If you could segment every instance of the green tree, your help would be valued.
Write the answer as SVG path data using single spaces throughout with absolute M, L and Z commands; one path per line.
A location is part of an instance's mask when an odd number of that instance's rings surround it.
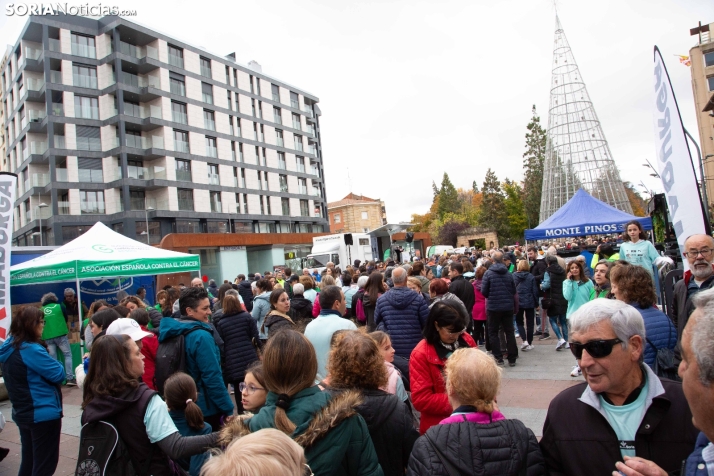
M 476 194 L 480 193 L 479 190 L 476 180 L 474 180 L 472 184 L 472 190 L 474 194 Z
M 520 185 L 516 182 L 512 181 L 507 178 L 503 184 L 503 190 L 505 193 L 505 198 L 504 202 L 507 216 L 509 230 L 508 235 L 508 240 L 512 242 L 519 241 L 523 241 L 524 231 L 527 226 L 523 196 L 524 192 Z
M 445 171 L 442 181 L 438 196 L 439 198 L 439 202 L 437 212 L 438 217 L 443 220 L 445 214 L 449 212 L 453 212 L 459 208 L 458 192 L 450 180 L 448 175 Z
M 498 235 L 505 238 L 509 233 L 508 216 L 505 204 L 505 198 L 499 181 L 495 173 L 489 168 L 486 174 L 481 191 L 482 195 L 482 201 L 479 212 L 479 225 L 489 229 L 495 229 Z
M 547 138 L 546 131 L 540 124 L 540 118 L 537 113 L 535 105 L 532 106 L 532 117 L 527 126 L 528 131 L 525 136 L 526 140 L 526 151 L 523 155 L 524 159 L 523 164 L 525 172 L 523 186 L 523 201 L 525 209 L 527 227 L 533 227 L 537 226 L 539 222 L 543 177 L 543 171 L 546 148 L 546 142 Z

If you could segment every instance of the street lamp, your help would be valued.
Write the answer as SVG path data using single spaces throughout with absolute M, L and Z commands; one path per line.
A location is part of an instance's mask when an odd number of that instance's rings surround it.
M 147 245 L 150 245 L 150 236 L 148 222 L 148 211 L 152 211 L 156 210 L 152 207 L 145 207 L 145 219 L 146 229 L 147 241 Z
M 42 233 L 42 221 L 41 212 L 42 211 L 38 212 L 39 222 L 40 246 L 43 246 Z M 46 203 L 42 202 L 37 207 L 38 209 L 47 208 L 48 206 Z

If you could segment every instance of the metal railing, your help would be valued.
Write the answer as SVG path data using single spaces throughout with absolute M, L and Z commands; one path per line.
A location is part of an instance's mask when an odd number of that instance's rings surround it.
M 61 41 L 58 39 L 54 39 L 50 38 L 49 41 L 49 50 L 53 52 L 62 52 L 61 45 Z
M 67 169 L 65 168 L 56 168 L 56 180 L 59 182 L 69 182 L 68 178 Z
M 78 182 L 97 183 L 104 183 L 103 170 L 84 169 L 80 168 L 78 170 Z
M 73 55 L 96 59 L 96 47 L 87 45 L 81 45 L 77 43 L 71 42 L 71 54 Z
M 24 190 L 27 191 L 33 187 L 44 187 L 49 184 L 49 174 L 41 174 L 35 173 L 30 176 L 24 183 Z
M 66 149 L 66 139 L 64 135 L 54 135 L 54 148 L 61 149 Z
M 101 140 L 98 138 L 89 138 L 77 137 L 76 140 L 78 150 L 97 151 L 101 151 L 102 149 L 101 144 Z
M 97 76 L 92 76 L 77 74 L 73 74 L 73 85 L 79 87 L 98 89 Z
M 63 84 L 63 80 L 62 71 L 56 71 L 52 70 L 51 72 L 50 70 L 50 82 L 57 84 Z

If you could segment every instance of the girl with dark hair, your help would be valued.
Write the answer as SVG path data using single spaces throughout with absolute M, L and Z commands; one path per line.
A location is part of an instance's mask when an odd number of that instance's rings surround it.
M 367 327 L 368 332 L 374 331 L 376 327 L 374 320 L 374 314 L 375 312 L 377 299 L 385 292 L 385 282 L 382 274 L 378 272 L 373 272 L 369 277 L 367 283 L 365 284 L 364 291 L 358 299 L 361 301 L 361 306 L 356 302 L 357 309 L 355 311 L 359 321 L 364 322 Z M 360 321 L 358 311 L 360 306 L 364 315 L 364 321 Z
M 186 437 L 210 434 L 212 430 L 211 425 L 204 422 L 203 414 L 199 406 L 195 403 L 198 397 L 195 381 L 187 374 L 182 372 L 178 372 L 166 379 L 164 390 L 164 398 L 172 420 L 181 435 Z M 175 461 L 184 469 L 189 472 L 190 476 L 199 476 L 202 467 L 209 456 L 208 452 Z
M 135 473 L 148 466 L 147 473 L 157 476 L 169 476 L 174 474 L 169 459 L 178 460 L 202 453 L 216 444 L 218 433 L 197 436 L 183 437 L 172 420 L 166 405 L 159 395 L 138 380 L 144 370 L 143 356 L 137 344 L 127 335 L 107 335 L 96 339 L 92 353 L 92 361 L 85 382 L 81 421 L 82 425 L 102 420 L 112 422 L 130 453 Z
M 667 260 L 661 257 L 651 242 L 646 240 L 646 235 L 639 221 L 634 220 L 627 223 L 625 227 L 626 232 L 623 236 L 623 242 L 620 246 L 619 254 L 621 259 L 628 261 L 630 264 L 643 267 L 652 277 L 653 273 L 653 265 L 657 265 Z
M 280 330 L 286 329 L 295 328 L 295 324 L 292 319 L 288 314 L 290 309 L 290 299 L 286 290 L 279 288 L 272 291 L 269 298 L 270 306 L 270 310 L 266 316 L 261 332 L 263 332 L 270 337 Z
M 260 410 L 265 405 L 268 392 L 265 385 L 265 379 L 263 369 L 262 362 L 256 361 L 246 369 L 244 381 L 240 383 L 238 387 L 241 394 L 241 403 L 243 411 L 239 412 L 239 414 L 245 411 L 257 414 Z
M 161 312 L 163 317 L 171 317 L 173 310 L 172 311 L 173 303 L 169 296 L 169 292 L 165 290 L 162 290 L 157 293 L 156 300 L 157 304 L 155 306 L 156 309 Z
M 84 319 L 81 332 L 82 338 L 85 342 L 85 350 L 89 351 L 94 338 L 94 334 L 92 332 L 90 324 L 92 316 L 96 313 L 104 309 L 112 308 L 106 301 L 102 300 L 97 300 L 92 303 L 89 309 L 86 320 Z
M 63 365 L 50 356 L 41 339 L 45 322 L 43 311 L 35 307 L 26 307 L 17 312 L 11 322 L 9 338 L 0 346 L 0 360 L 4 381 L 13 407 L 12 418 L 19 430 L 21 443 L 21 464 L 18 474 L 22 476 L 54 474 L 58 463 L 62 412 L 62 395 L 59 388 L 65 377 L 65 371 Z
M 409 362 L 411 391 L 413 404 L 416 410 L 421 412 L 420 431 L 423 435 L 426 430 L 451 414 L 452 409 L 445 391 L 445 383 L 443 377 L 443 370 L 447 360 L 456 349 L 466 347 L 476 347 L 475 343 L 471 336 L 466 332 L 467 322 L 462 313 L 447 301 L 436 302 L 431 308 L 423 331 L 424 339 L 414 348 Z
M 288 329 L 278 333 L 268 341 L 263 354 L 263 367 L 266 387 L 269 391 L 266 404 L 258 413 L 248 420 L 233 419 L 223 428 L 221 440 L 226 443 L 237 437 L 266 428 L 276 428 L 292 438 L 304 449 L 308 464 L 315 475 L 326 475 L 375 476 L 383 474 L 367 427 L 362 417 L 354 411 L 360 401 L 358 392 L 345 392 L 341 395 L 333 396 L 314 385 L 318 366 L 315 351 L 309 340 L 301 333 Z
M 90 320 L 90 327 L 95 340 L 99 337 L 105 335 L 106 331 L 110 324 L 121 317 L 125 317 L 115 310 L 117 308 L 108 308 L 95 313 Z

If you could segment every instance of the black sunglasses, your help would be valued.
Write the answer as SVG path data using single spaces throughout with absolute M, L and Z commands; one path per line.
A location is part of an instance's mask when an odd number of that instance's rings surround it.
M 594 340 L 583 344 L 571 342 L 570 347 L 572 353 L 578 361 L 582 358 L 583 349 L 587 350 L 589 355 L 594 358 L 602 358 L 610 355 L 615 344 L 624 342 L 617 338 L 615 339 L 603 340 Z

